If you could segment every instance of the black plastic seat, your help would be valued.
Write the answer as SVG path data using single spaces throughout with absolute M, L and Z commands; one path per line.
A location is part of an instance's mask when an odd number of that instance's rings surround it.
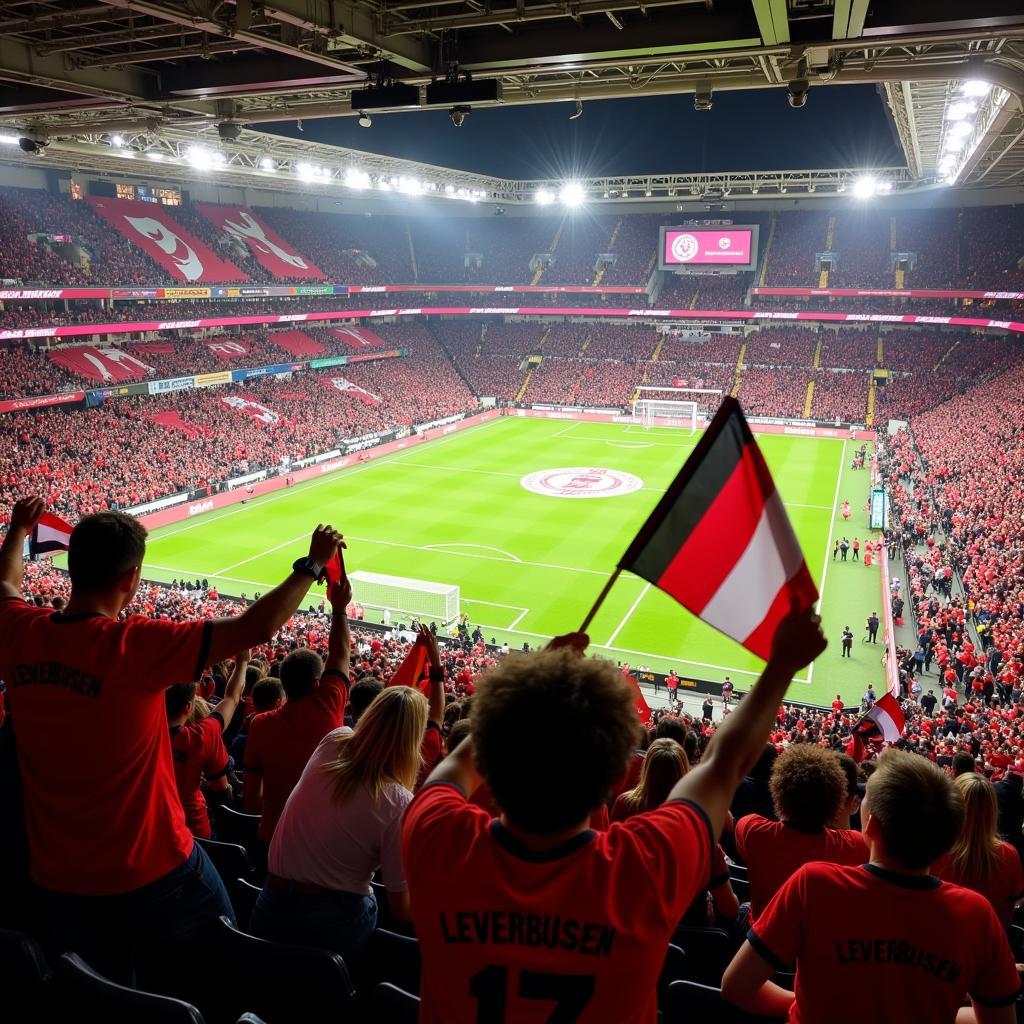
M 30 935 L 16 930 L 0 929 L 0 990 L 3 994 L 4 1006 L 3 1017 L 14 1024 L 45 1019 L 53 1007 L 54 986 L 54 975 L 40 945 Z
M 418 942 L 415 938 L 378 928 L 371 935 L 359 972 L 359 986 L 361 990 L 373 988 L 382 983 L 390 983 L 407 992 L 418 996 L 420 989 L 421 958 Z
M 256 903 L 262 888 L 243 878 L 236 878 L 229 888 L 229 892 L 239 926 L 244 930 L 248 931 L 252 915 Z
M 235 878 L 244 878 L 251 881 L 255 880 L 253 861 L 243 845 L 236 843 L 229 843 L 199 838 L 194 839 L 209 857 L 227 886 Z
M 144 1021 L 148 1024 L 204 1024 L 204 1019 L 197 1007 L 178 999 L 136 990 L 112 982 L 90 968 L 76 953 L 64 953 L 56 964 L 64 1019 L 98 1021 L 108 1024 L 137 1024 Z
M 217 840 L 226 843 L 236 843 L 245 847 L 250 852 L 258 841 L 258 831 L 261 819 L 260 815 L 254 815 L 240 812 L 225 804 L 216 805 L 214 812 Z
M 381 983 L 374 987 L 371 994 L 371 1020 L 389 1024 L 417 1024 L 419 1013 L 419 998 L 390 983 Z
M 663 1013 L 663 1024 L 690 1024 L 697 1022 L 704 1024 L 734 1024 L 737 1018 L 733 1007 L 724 1000 L 719 988 L 687 980 L 674 981 L 670 986 Z
M 220 967 L 218 989 L 210 991 L 202 1003 L 204 1011 L 219 1021 L 234 1021 L 245 1011 L 255 1014 L 268 1024 L 328 1024 L 338 1024 L 355 1011 L 355 990 L 344 961 L 339 954 L 321 948 L 280 944 L 245 934 L 222 917 L 219 921 L 214 940 Z
M 687 979 L 701 984 L 715 986 L 720 985 L 722 976 L 735 951 L 735 942 L 724 929 L 683 926 L 676 930 L 672 943 L 683 948 L 687 958 Z
M 688 964 L 686 954 L 679 945 L 669 944 L 658 982 L 658 998 L 659 1006 L 663 1006 L 667 997 L 669 987 L 673 981 L 686 979 Z

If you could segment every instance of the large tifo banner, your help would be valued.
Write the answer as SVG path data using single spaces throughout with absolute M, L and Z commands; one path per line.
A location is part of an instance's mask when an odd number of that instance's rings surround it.
M 230 361 L 250 354 L 251 349 L 247 339 L 206 339 L 203 343 L 211 354 L 224 361 Z
M 88 379 L 105 382 L 135 380 L 155 372 L 152 367 L 125 350 L 112 348 L 100 349 L 86 346 L 57 350 L 51 354 L 51 360 L 61 366 Z
M 249 209 L 207 204 L 196 204 L 196 209 L 216 227 L 245 244 L 259 263 L 277 278 L 284 280 L 309 279 L 323 280 L 325 276 L 313 263 L 298 253 L 266 224 L 261 221 Z
M 210 283 L 249 280 L 248 276 L 232 264 L 218 256 L 204 243 L 172 220 L 163 206 L 132 200 L 121 200 L 87 196 L 87 200 L 99 214 L 127 239 L 142 249 L 170 274 L 181 281 Z
M 330 333 L 351 349 L 371 348 L 386 345 L 385 341 L 377 334 L 365 327 L 346 327 L 344 328 L 331 328 Z
M 259 422 L 269 426 L 279 424 L 280 416 L 268 407 L 247 396 L 235 394 L 222 397 L 221 402 L 225 405 L 253 418 Z

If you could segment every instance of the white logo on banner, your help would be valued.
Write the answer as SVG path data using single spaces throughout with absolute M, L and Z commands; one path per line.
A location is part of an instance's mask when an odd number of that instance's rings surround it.
M 147 375 L 155 372 L 153 368 L 129 353 L 122 350 L 112 348 L 103 350 L 87 349 L 83 350 L 82 357 L 94 367 L 104 381 L 111 381 L 116 379 L 107 364 L 111 363 L 129 370 L 132 367 L 142 370 Z
M 149 217 L 135 217 L 124 214 L 125 218 L 138 233 L 153 242 L 172 259 L 188 281 L 196 281 L 203 275 L 204 267 L 197 253 L 181 238 L 159 221 Z
M 239 412 L 243 412 L 268 425 L 279 422 L 279 415 L 265 406 L 257 402 L 237 396 L 225 396 L 221 400 L 224 404 L 234 408 Z
M 644 482 L 637 476 L 620 471 L 601 468 L 569 467 L 544 470 L 527 475 L 521 479 L 521 485 L 527 490 L 540 495 L 568 498 L 599 498 L 625 495 L 640 490 Z
M 239 211 L 241 224 L 226 218 L 221 226 L 228 232 L 244 242 L 251 242 L 256 248 L 272 254 L 282 261 L 299 269 L 309 269 L 308 264 L 297 254 L 288 252 L 267 238 L 262 225 L 255 221 L 247 211 Z
M 699 249 L 699 244 L 695 236 L 691 234 L 686 233 L 678 235 L 674 238 L 671 244 L 671 252 L 674 259 L 679 262 L 688 262 L 698 255 Z
M 718 245 L 720 249 L 725 250 L 729 249 L 731 245 L 731 239 L 727 236 L 721 236 L 718 241 Z
M 228 355 L 244 355 L 248 354 L 248 348 L 243 344 L 236 342 L 216 342 L 214 343 L 207 343 L 207 347 L 212 351 L 222 353 Z

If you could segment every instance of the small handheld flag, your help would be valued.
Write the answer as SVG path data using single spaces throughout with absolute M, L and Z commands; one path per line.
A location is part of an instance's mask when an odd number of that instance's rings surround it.
M 645 724 L 650 722 L 652 712 L 640 687 L 635 677 L 629 671 L 624 671 L 623 676 L 630 686 L 634 696 L 634 704 L 636 713 L 639 720 Z
M 847 748 L 847 753 L 859 763 L 864 760 L 866 753 L 865 742 L 880 741 L 890 744 L 895 743 L 903 734 L 905 723 L 904 715 L 896 698 L 887 691 L 872 706 L 854 727 L 850 743 Z
M 426 695 L 429 688 L 429 667 L 430 663 L 429 652 L 426 642 L 423 637 L 418 637 L 386 686 L 392 686 L 405 685 L 419 690 Z
M 333 586 L 338 583 L 345 577 L 346 573 L 342 552 L 342 548 L 339 546 L 333 555 L 323 567 L 323 579 L 326 583 L 328 594 Z
M 619 562 L 617 573 L 628 569 L 663 590 L 704 621 L 734 639 L 758 656 L 767 660 L 778 624 L 792 611 L 807 611 L 819 597 L 772 477 L 737 400 L 727 396 L 693 452 Z M 598 600 L 598 605 L 610 588 L 614 575 Z
M 40 555 L 47 554 L 51 555 L 58 551 L 68 551 L 73 526 L 49 512 L 43 512 L 32 531 L 29 543 L 29 554 L 34 559 Z

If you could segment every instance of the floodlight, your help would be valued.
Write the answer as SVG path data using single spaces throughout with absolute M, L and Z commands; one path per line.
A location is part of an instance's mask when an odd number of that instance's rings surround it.
M 855 181 L 853 187 L 853 194 L 855 198 L 863 200 L 871 198 L 875 195 L 877 188 L 877 182 L 875 178 L 871 176 L 864 176 Z
M 545 206 L 550 205 L 554 200 L 554 195 L 548 188 L 541 188 L 536 191 L 534 198 L 537 205 Z
M 372 126 L 372 118 L 364 112 L 360 110 L 360 115 L 357 122 L 360 127 L 367 128 Z
M 988 95 L 992 87 L 989 83 L 982 80 L 965 80 L 962 89 L 964 97 L 981 99 Z
M 976 104 L 965 101 L 960 101 L 952 104 L 945 110 L 945 120 L 954 121 L 964 120 L 976 112 L 977 108 Z

